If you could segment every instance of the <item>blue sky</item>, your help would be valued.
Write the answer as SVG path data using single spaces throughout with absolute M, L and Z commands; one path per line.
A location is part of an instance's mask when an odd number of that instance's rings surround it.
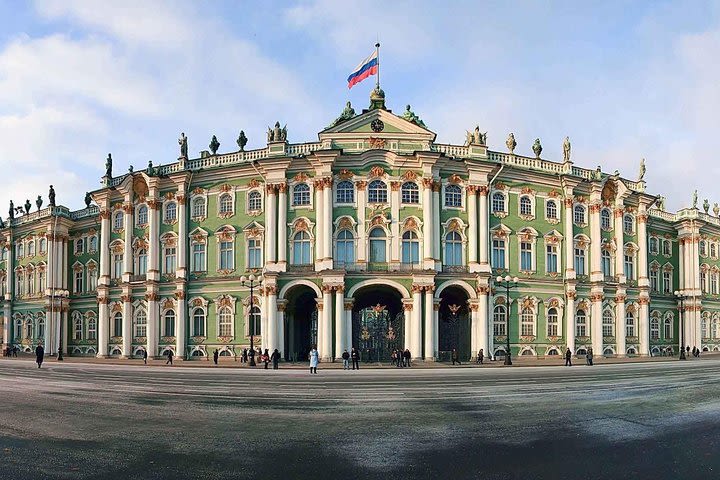
M 84 192 L 98 187 L 107 152 L 113 152 L 116 174 L 134 167 L 171 163 L 177 156 L 177 138 L 181 130 L 188 135 L 190 152 L 195 155 L 217 134 L 223 151 L 232 151 L 240 128 L 246 131 L 251 149 L 265 145 L 264 130 L 277 120 L 288 125 L 290 142 L 312 141 L 350 99 L 358 110 L 366 106 L 374 80 L 366 80 L 348 92 L 344 81 L 355 65 L 370 53 L 378 35 L 381 43 L 382 84 L 390 108 L 400 113 L 408 103 L 438 137 L 438 142 L 463 143 L 465 130 L 479 124 L 494 149 L 503 150 L 507 132 L 515 132 L 518 153 L 530 154 L 534 138 L 541 138 L 544 158 L 559 160 L 564 136 L 571 136 L 575 164 L 590 168 L 600 165 L 634 180 L 641 158 L 646 157 L 648 192 L 665 194 L 672 209 L 688 206 L 694 187 L 712 203 L 720 200 L 713 181 L 720 172 L 714 153 L 720 151 L 717 114 L 720 109 L 720 5 L 716 2 L 576 2 L 393 2 L 312 0 L 301 2 L 156 2 L 42 1 L 27 3 L 0 0 L 0 171 L 5 173 L 0 190 L 0 210 L 4 215 L 11 197 L 17 204 L 47 193 L 47 184 L 54 183 L 60 203 L 80 209 Z

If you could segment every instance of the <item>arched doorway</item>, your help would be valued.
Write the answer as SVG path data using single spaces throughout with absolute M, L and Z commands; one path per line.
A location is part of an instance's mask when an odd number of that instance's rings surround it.
M 362 288 L 355 293 L 352 320 L 352 346 L 359 349 L 363 362 L 390 361 L 393 350 L 404 350 L 404 318 L 401 295 L 397 290 L 386 285 L 369 285 Z
M 303 361 L 307 359 L 312 345 L 318 345 L 318 324 L 317 295 L 313 289 L 305 285 L 297 285 L 286 294 L 287 304 L 285 312 L 283 329 L 286 333 L 285 338 L 284 352 L 286 352 L 286 360 L 297 361 Z
M 438 361 L 450 361 L 453 348 L 458 351 L 459 359 L 464 361 L 470 358 L 474 352 L 471 352 L 471 318 L 468 306 L 468 294 L 463 288 L 456 286 L 450 286 L 441 291 L 440 297 L 441 299 L 438 320 Z

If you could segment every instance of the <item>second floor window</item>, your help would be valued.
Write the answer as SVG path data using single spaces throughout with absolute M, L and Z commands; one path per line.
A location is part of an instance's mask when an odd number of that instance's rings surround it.
M 75 272 L 74 277 L 75 275 L 74 282 L 74 292 L 77 293 L 82 293 L 83 291 L 83 270 L 79 270 Z
M 604 207 L 601 211 L 601 228 L 604 230 L 610 230 L 611 228 L 611 214 L 609 209 L 605 208 Z
M 445 191 L 445 207 L 451 207 L 458 208 L 462 207 L 462 190 L 460 186 L 452 184 L 446 186 Z
M 610 250 L 603 249 L 601 255 L 601 266 L 604 277 L 609 277 L 612 275 L 611 264 L 612 266 Z
M 579 225 L 583 225 L 586 223 L 585 216 L 585 207 L 582 205 L 576 205 L 574 208 L 574 223 Z
M 550 337 L 554 336 L 558 336 L 559 326 L 559 320 L 558 313 L 556 308 L 549 308 L 547 315 L 547 336 Z
M 417 184 L 413 182 L 404 182 L 401 187 L 401 203 L 408 204 L 419 204 L 419 189 Z
M 521 197 L 520 198 L 520 214 L 525 216 L 529 216 L 532 215 L 532 202 L 529 196 L 523 196 Z M 555 217 L 550 217 L 553 218 Z
M 341 204 L 350 204 L 354 203 L 354 186 L 352 182 L 347 180 L 345 180 L 338 183 L 336 189 L 336 203 Z
M 407 231 L 403 233 L 402 240 L 402 263 L 409 264 L 415 264 L 419 263 L 419 241 L 416 233 L 412 231 Z
M 546 245 L 546 272 L 551 273 L 556 273 L 559 271 L 558 266 L 558 249 L 556 245 Z
M 575 270 L 577 275 L 585 275 L 585 249 L 576 247 L 574 253 L 574 264 Z
M 311 257 L 310 238 L 308 233 L 304 231 L 301 231 L 296 233 L 293 239 L 293 265 L 309 265 L 311 262 Z
M 192 263 L 191 268 L 193 272 L 200 272 L 205 271 L 206 267 L 205 266 L 206 245 L 201 243 L 196 243 L 192 245 Z
M 206 208 L 205 199 L 201 197 L 193 199 L 192 206 L 192 218 L 202 218 L 206 217 Z
M 177 218 L 177 204 L 174 202 L 170 202 L 166 204 L 165 213 L 165 221 L 168 222 L 174 222 Z
M 310 205 L 310 190 L 309 186 L 305 183 L 299 183 L 293 187 L 293 206 L 306 206 Z
M 113 229 L 115 230 L 119 230 L 123 229 L 123 225 L 124 221 L 123 217 L 123 213 L 122 211 L 118 211 L 114 214 L 113 219 Z
M 626 254 L 624 256 L 624 272 L 627 280 L 634 280 L 634 256 Z
M 233 211 L 233 197 L 229 194 L 222 194 L 219 199 L 219 214 L 231 214 Z
M 501 269 L 505 269 L 505 241 L 498 239 L 494 239 L 492 245 L 492 260 L 491 258 L 493 268 Z
M 230 270 L 234 269 L 233 248 L 233 242 L 227 241 L 220 242 L 219 250 L 220 258 L 219 266 L 221 270 Z
M 649 276 L 650 280 L 650 286 L 651 292 L 659 292 L 658 277 L 658 271 L 656 270 L 650 270 Z
M 532 260 L 532 243 L 528 242 L 520 242 L 520 271 L 533 271 Z
M 375 180 L 369 183 L 368 190 L 368 203 L 387 203 L 387 189 L 386 185 L 383 181 L 379 180 Z
M 636 336 L 635 327 L 635 318 L 633 313 L 631 312 L 627 312 L 626 317 L 626 336 L 629 337 L 634 337 Z
M 495 192 L 492 197 L 492 209 L 493 213 L 499 213 L 505 211 L 505 196 L 500 192 Z
M 256 191 L 251 191 L 248 195 L 248 210 L 253 211 L 258 211 L 262 210 L 262 197 L 260 191 L 254 190 Z
M 140 225 L 146 225 L 148 222 L 148 211 L 147 206 L 143 205 L 138 208 L 137 213 L 137 224 Z
M 663 271 L 663 293 L 672 293 L 672 285 L 671 278 L 672 272 L 668 271 Z M 715 274 L 711 276 L 712 289 L 712 293 L 716 293 L 717 282 L 717 278 Z
M 557 206 L 556 202 L 552 200 L 548 200 L 546 203 L 546 215 L 547 219 L 553 220 L 557 220 L 558 219 L 557 210 Z
M 248 268 L 254 269 L 262 267 L 262 243 L 260 239 L 248 239 Z
M 164 274 L 174 274 L 176 271 L 176 247 L 165 247 L 164 252 Z
M 602 318 L 602 331 L 603 337 L 610 337 L 614 336 L 614 318 L 612 312 L 609 310 L 604 310 Z
M 445 254 L 445 264 L 451 266 L 459 266 L 463 265 L 462 254 L 462 238 L 458 232 L 450 232 L 446 235 Z
M 352 232 L 348 230 L 341 230 L 337 236 L 337 244 L 335 261 L 339 264 L 347 264 L 355 262 L 354 249 L 354 238 Z
M 137 275 L 145 275 L 147 272 L 147 252 L 145 249 L 141 249 L 138 251 L 137 266 Z
M 113 279 L 119 279 L 122 277 L 123 269 L 123 254 L 119 253 L 115 253 L 113 256 Z

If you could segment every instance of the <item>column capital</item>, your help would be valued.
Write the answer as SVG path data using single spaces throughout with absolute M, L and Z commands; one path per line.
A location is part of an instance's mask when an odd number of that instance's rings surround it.
M 422 183 L 424 188 L 429 189 L 433 187 L 434 182 L 433 178 L 424 177 L 423 179 L 422 177 Z
M 265 295 L 277 295 L 278 291 L 278 287 L 275 285 L 267 285 L 264 290 Z
M 352 310 L 352 309 L 354 305 L 354 299 L 344 299 L 344 303 L 343 301 L 345 311 L 346 310 Z
M 482 186 L 478 186 L 477 193 L 481 196 L 487 196 L 489 192 L 489 187 L 486 185 L 480 185 Z
M 272 184 L 267 184 L 266 187 L 266 193 L 269 195 L 274 195 L 276 192 L 276 185 Z
M 111 218 L 111 214 L 110 210 L 106 209 L 100 210 L 99 217 L 103 220 L 108 220 Z
M 279 193 L 286 193 L 287 189 L 287 183 L 283 182 L 277 184 L 277 188 Z

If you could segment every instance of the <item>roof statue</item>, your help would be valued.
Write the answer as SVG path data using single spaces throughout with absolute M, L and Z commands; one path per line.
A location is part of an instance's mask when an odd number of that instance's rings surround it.
M 151 177 L 156 175 L 156 170 L 153 166 L 153 164 L 151 160 L 148 163 L 148 168 L 147 166 L 146 174 Z
M 703 203 L 703 209 L 706 214 L 707 214 L 710 208 L 710 204 L 708 199 L 706 198 Z
M 188 158 L 188 145 L 187 143 L 188 139 L 183 132 L 178 140 L 178 144 L 180 145 L 180 157 L 187 158 Z
M 720 207 L 716 201 L 713 206 L 713 211 L 716 217 L 719 216 L 720 212 Z
M 370 92 L 370 103 L 369 110 L 380 109 L 385 109 L 385 93 L 378 85 Z
M 106 171 L 105 176 L 109 178 L 113 177 L 112 176 L 112 166 L 113 162 L 111 154 L 112 153 L 108 153 L 108 154 L 105 165 Z
M 49 191 L 49 195 L 48 193 L 49 201 L 49 206 L 52 207 L 56 206 L 55 197 L 55 191 L 52 184 L 51 186 L 50 184 Z
M 697 208 L 698 196 L 698 191 L 696 190 L 695 189 L 692 198 L 692 208 Z
M 486 145 L 487 137 L 487 132 L 481 133 L 479 127 L 480 126 L 476 126 L 474 131 L 466 131 L 466 146 L 471 144 L 480 145 Z
M 35 203 L 36 203 L 37 208 L 38 212 L 41 208 L 43 203 L 42 197 L 39 194 L 38 196 Z
M 568 136 L 567 135 L 563 143 L 563 162 L 566 163 L 571 161 L 571 143 Z
M 11 220 L 14 219 L 14 215 L 15 211 L 14 203 L 11 199 L 10 202 L 9 213 L 9 217 Z
M 514 153 L 514 149 L 516 148 L 517 144 L 513 133 L 510 133 L 506 141 L 506 145 L 508 149 L 511 154 Z
M 641 159 L 639 171 L 638 181 L 643 181 L 645 173 L 646 173 L 645 158 Z
M 660 195 L 658 195 L 656 202 L 657 208 L 660 210 L 664 211 L 665 209 L 665 202 L 666 198 L 664 196 Z
M 132 174 L 134 170 L 134 169 L 133 165 L 129 165 L 128 172 L 128 173 Z
M 403 114 L 402 118 L 424 128 L 426 128 L 425 124 L 424 123 L 415 113 L 411 111 L 411 105 L 407 104 L 409 105 L 406 105 L 406 110 Z
M 598 165 L 596 170 L 595 173 L 595 180 L 600 180 L 602 179 L 602 175 L 601 166 Z
M 86 208 L 90 208 L 91 202 L 92 202 L 92 198 L 89 192 L 86 192 L 85 196 L 84 201 L 86 205 Z
M 335 119 L 328 127 L 329 128 L 333 127 L 352 118 L 356 116 L 356 111 L 352 108 L 350 100 L 348 101 L 345 107 L 340 116 Z
M 31 205 L 32 207 L 30 200 L 28 199 L 27 198 L 24 206 L 25 210 L 25 214 L 29 214 L 30 213 Z
M 537 159 L 539 159 L 542 152 L 542 146 L 539 138 L 536 138 L 532 147 L 532 149 Z
M 279 121 L 275 123 L 274 129 L 268 128 L 267 137 L 268 142 L 285 142 L 287 139 L 287 128 L 285 125 L 281 130 Z
M 216 155 L 218 148 L 219 150 L 220 143 L 217 138 L 216 135 L 213 135 L 211 141 L 209 145 L 210 150 L 214 156 L 215 155 Z
M 243 130 L 241 130 L 237 139 L 236 142 L 240 149 L 240 151 L 244 151 L 244 149 L 248 141 L 248 140 Z

